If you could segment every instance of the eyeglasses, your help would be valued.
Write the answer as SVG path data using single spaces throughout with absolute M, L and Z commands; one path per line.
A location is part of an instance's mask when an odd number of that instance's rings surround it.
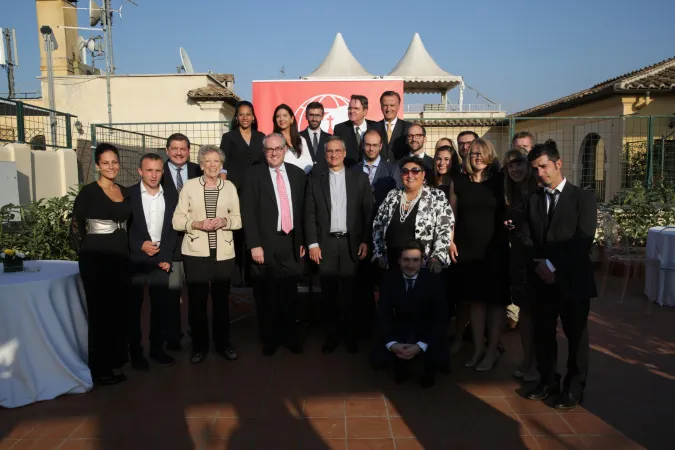
M 484 159 L 481 153 L 476 152 L 472 152 L 469 154 L 471 158 L 476 159 Z
M 422 134 L 409 134 L 407 135 L 408 139 L 421 139 L 425 136 Z
M 280 153 L 284 151 L 285 150 L 285 146 L 281 146 L 283 147 L 269 148 L 265 148 L 265 152 L 268 153 Z
M 401 174 L 403 175 L 407 175 L 411 173 L 416 176 L 423 172 L 423 170 L 417 167 L 413 167 L 415 168 L 405 168 L 401 169 Z

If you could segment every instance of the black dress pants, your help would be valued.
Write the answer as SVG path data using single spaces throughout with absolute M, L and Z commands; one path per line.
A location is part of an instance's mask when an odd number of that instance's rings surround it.
M 326 239 L 321 248 L 322 258 L 319 265 L 319 276 L 326 310 L 325 314 L 329 337 L 336 339 L 341 337 L 351 342 L 356 341 L 358 335 L 357 330 L 357 307 L 359 298 L 357 294 L 356 285 L 358 266 L 358 260 L 352 259 L 348 237 L 331 237 Z
M 274 236 L 275 244 L 274 251 L 264 249 L 264 264 L 253 263 L 251 267 L 251 274 L 254 285 L 254 294 L 256 301 L 256 310 L 260 340 L 263 345 L 296 344 L 297 338 L 295 316 L 294 312 L 298 297 L 297 284 L 300 272 L 300 264 L 295 258 L 293 234 L 285 235 L 280 233 Z
M 391 364 L 399 364 L 404 366 L 419 358 L 423 359 L 424 366 L 424 370 L 428 372 L 433 372 L 439 369 L 449 367 L 450 359 L 448 346 L 443 342 L 434 342 L 428 343 L 427 351 L 420 351 L 416 357 L 411 360 L 402 360 L 396 357 L 394 353 L 386 349 L 386 342 L 377 340 L 378 342 L 371 352 L 369 358 L 371 367 L 377 370 L 382 369 Z M 397 341 L 400 343 L 417 344 L 417 339 L 406 339 L 408 340 Z
M 555 285 L 551 286 L 546 285 L 538 289 L 534 306 L 535 348 L 539 371 L 541 375 L 543 383 L 555 383 L 557 368 L 557 362 L 558 352 L 556 334 L 557 322 L 560 317 L 565 335 L 568 340 L 567 372 L 563 382 L 563 388 L 578 396 L 585 387 L 586 383 L 589 363 L 589 338 L 587 325 L 590 306 L 590 299 L 585 298 L 565 299 L 561 298 Z
M 212 323 L 211 330 L 213 342 L 217 351 L 224 350 L 230 345 L 230 313 L 229 308 L 230 278 L 235 265 L 234 258 L 217 262 L 215 249 L 212 248 L 210 257 L 199 257 L 184 255 L 184 265 L 188 288 L 189 306 L 189 324 L 192 335 L 193 351 L 198 352 L 205 352 L 209 350 L 209 329 L 207 308 L 208 300 L 210 293 L 212 308 Z
M 159 350 L 163 347 L 166 329 L 168 325 L 169 295 L 168 285 L 169 279 L 169 273 L 157 267 L 149 267 L 134 271 L 132 278 L 132 286 L 129 307 L 129 319 L 128 332 L 129 350 L 132 355 L 142 352 L 141 310 L 145 294 L 145 287 L 147 283 L 149 293 L 151 310 L 149 339 L 151 350 Z

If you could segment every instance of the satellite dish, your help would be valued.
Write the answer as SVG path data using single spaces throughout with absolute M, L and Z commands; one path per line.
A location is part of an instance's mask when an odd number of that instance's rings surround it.
M 90 26 L 96 26 L 100 22 L 102 13 L 102 9 L 94 0 L 90 0 L 89 6 Z
M 195 73 L 192 64 L 188 55 L 184 48 L 180 47 L 180 54 L 182 66 L 186 73 L 193 74 Z
M 93 53 L 97 50 L 98 50 L 97 41 L 93 39 L 89 39 L 86 43 L 86 46 L 89 51 Z

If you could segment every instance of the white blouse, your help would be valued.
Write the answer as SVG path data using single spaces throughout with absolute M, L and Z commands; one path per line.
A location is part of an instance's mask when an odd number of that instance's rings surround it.
M 285 155 L 284 162 L 294 165 L 304 170 L 306 174 L 312 170 L 314 163 L 311 156 L 306 140 L 301 136 L 302 146 L 302 152 L 299 158 L 295 153 L 289 146 L 289 148 Z

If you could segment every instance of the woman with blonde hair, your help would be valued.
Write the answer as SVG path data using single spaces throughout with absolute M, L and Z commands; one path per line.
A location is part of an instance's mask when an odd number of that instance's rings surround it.
M 528 152 L 521 148 L 511 148 L 504 156 L 504 164 L 506 175 L 504 179 L 504 187 L 506 210 L 506 218 L 504 225 L 509 232 L 511 295 L 512 303 L 519 307 L 518 325 L 524 357 L 520 368 L 513 373 L 516 378 L 521 378 L 526 382 L 534 382 L 540 378 L 536 368 L 536 358 L 534 344 L 534 330 L 532 312 L 532 296 L 528 288 L 526 260 L 532 260 L 532 240 L 522 233 L 522 228 L 527 218 L 526 211 L 526 205 L 530 196 L 536 192 L 537 182 L 532 173 L 528 159 Z
M 510 303 L 509 280 L 509 250 L 507 233 L 504 224 L 505 207 L 504 188 L 504 174 L 498 171 L 490 170 L 490 166 L 497 157 L 493 145 L 486 139 L 478 138 L 473 141 L 463 162 L 464 173 L 454 178 L 450 191 L 450 202 L 456 217 L 455 236 L 450 250 L 451 256 L 457 263 L 456 267 L 457 277 L 462 282 L 457 284 L 459 301 L 468 302 L 472 333 L 475 348 L 473 356 L 465 365 L 479 371 L 488 371 L 492 369 L 501 355 L 499 344 L 506 317 L 505 307 Z M 455 339 L 462 339 L 465 324 L 458 321 Z M 488 326 L 488 344 L 486 349 L 484 342 L 486 319 Z

